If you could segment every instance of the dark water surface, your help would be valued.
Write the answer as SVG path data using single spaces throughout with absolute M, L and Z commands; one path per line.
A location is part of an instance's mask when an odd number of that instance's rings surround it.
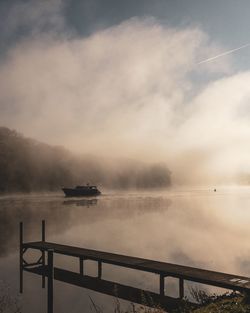
M 134 192 L 126 193 L 108 192 L 95 199 L 67 199 L 60 193 L 2 196 L 0 202 L 0 283 L 8 286 L 13 296 L 18 296 L 18 262 L 19 222 L 24 221 L 24 240 L 41 240 L 41 220 L 46 219 L 46 236 L 48 241 L 152 259 L 243 275 L 250 277 L 250 188 L 244 187 L 232 187 L 230 188 L 218 188 L 217 192 L 213 192 L 213 188 L 173 190 L 157 192 L 138 193 Z M 107 312 L 112 312 L 114 298 L 80 288 L 55 281 L 54 289 L 55 312 L 66 313 L 91 312 L 91 299 Z M 159 287 L 158 276 L 150 274 L 108 265 L 104 265 L 102 278 L 157 292 Z M 24 292 L 21 298 L 23 312 L 41 313 L 46 311 L 46 290 L 41 289 L 41 278 L 28 273 L 24 273 Z M 68 269 L 78 271 L 79 266 L 78 259 L 55 255 L 55 265 Z M 177 292 L 177 282 L 172 278 L 167 283 L 167 294 L 175 296 Z M 86 274 L 96 276 L 97 267 L 94 262 L 86 261 Z

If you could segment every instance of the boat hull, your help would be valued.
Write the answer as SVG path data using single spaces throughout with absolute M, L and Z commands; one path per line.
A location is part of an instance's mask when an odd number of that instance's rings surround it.
M 97 196 L 101 194 L 101 192 L 97 189 L 91 189 L 87 190 L 83 189 L 65 188 L 62 188 L 63 192 L 64 192 L 65 196 L 70 197 L 89 196 Z

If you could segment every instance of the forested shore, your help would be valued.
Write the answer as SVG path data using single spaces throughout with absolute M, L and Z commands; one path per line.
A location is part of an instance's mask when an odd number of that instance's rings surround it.
M 107 188 L 119 188 L 123 189 L 136 188 L 144 189 L 147 188 L 164 188 L 171 185 L 171 171 L 163 164 L 148 164 L 136 161 L 120 160 L 109 160 L 97 157 L 84 156 L 75 155 L 63 147 L 59 146 L 52 146 L 26 137 L 14 130 L 4 127 L 0 127 L 0 193 L 13 192 L 52 191 L 58 190 L 63 186 L 68 186 L 87 183 L 98 184 Z

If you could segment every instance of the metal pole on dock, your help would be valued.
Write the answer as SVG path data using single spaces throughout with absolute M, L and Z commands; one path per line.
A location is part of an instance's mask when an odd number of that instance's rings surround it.
M 42 242 L 45 242 L 45 220 L 42 220 Z M 45 251 L 42 251 L 42 263 L 44 270 L 45 268 Z M 42 277 L 42 288 L 45 288 L 45 274 L 43 274 Z
M 48 305 L 47 309 L 47 313 L 53 313 L 53 285 L 54 273 L 53 258 L 53 254 L 54 250 L 53 249 L 49 249 L 48 252 L 48 283 L 47 292 L 48 290 L 47 299 L 47 305 Z
M 100 261 L 98 261 L 98 278 L 101 279 L 102 275 L 102 262 Z
M 184 282 L 183 278 L 180 278 L 179 281 L 179 298 L 182 299 L 184 298 Z
M 164 292 L 165 282 L 165 276 L 161 274 L 160 275 L 160 296 L 164 296 Z
M 84 260 L 81 256 L 79 259 L 80 274 L 83 275 L 84 275 Z
M 42 241 L 45 242 L 45 220 L 42 220 Z
M 23 222 L 20 222 L 19 227 L 19 266 L 20 282 L 19 280 L 20 286 L 20 293 L 23 293 Z

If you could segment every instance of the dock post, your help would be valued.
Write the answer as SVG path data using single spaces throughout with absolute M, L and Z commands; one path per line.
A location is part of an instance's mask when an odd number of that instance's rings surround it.
M 20 286 L 20 293 L 23 293 L 23 222 L 20 222 L 19 227 L 19 266 L 20 282 L 19 280 Z
M 83 275 L 84 275 L 84 261 L 83 257 L 81 257 L 79 258 L 79 262 L 80 274 Z
M 101 279 L 102 275 L 102 262 L 100 261 L 98 261 L 98 278 Z
M 165 276 L 161 274 L 160 275 L 160 296 L 164 296 L 165 295 L 164 291 L 165 283 Z
M 53 287 L 54 271 L 53 258 L 53 254 L 54 250 L 52 249 L 48 249 L 48 270 L 48 279 L 47 292 L 48 290 L 47 299 L 47 305 L 48 305 L 47 309 L 47 313 L 53 313 Z
M 183 278 L 180 278 L 179 281 L 179 298 L 182 299 L 184 298 L 184 282 Z
M 45 242 L 45 220 L 42 220 L 42 241 Z
M 45 220 L 42 220 L 42 242 L 45 242 Z M 42 251 L 42 264 L 45 271 L 45 251 Z M 42 278 L 42 288 L 45 288 L 45 273 L 43 273 Z

